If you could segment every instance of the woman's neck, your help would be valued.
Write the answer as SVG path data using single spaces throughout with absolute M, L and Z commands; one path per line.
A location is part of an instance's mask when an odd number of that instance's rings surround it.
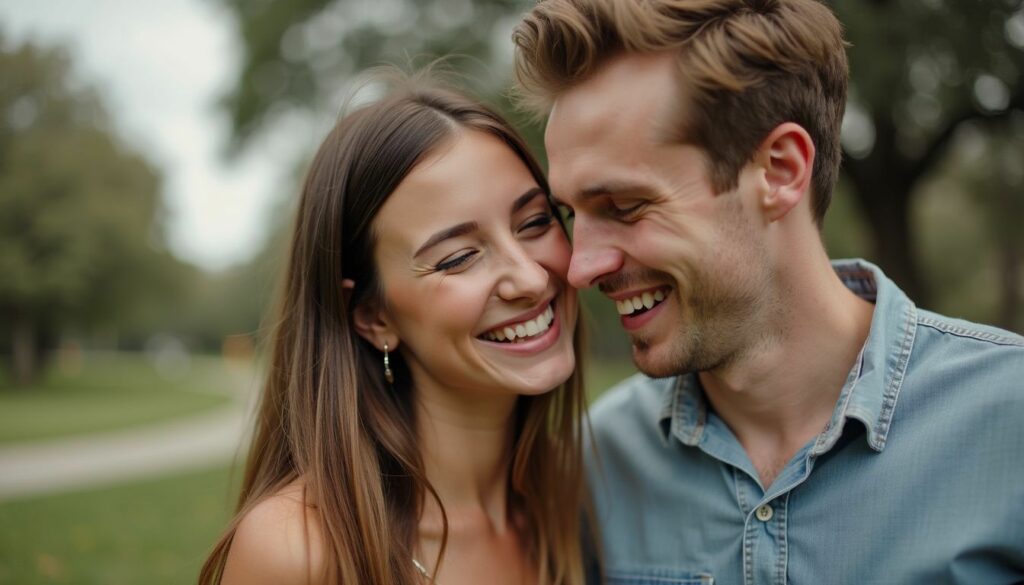
M 448 390 L 429 388 L 417 388 L 417 433 L 426 475 L 440 498 L 449 522 L 449 534 L 487 532 L 500 534 L 508 528 L 508 511 L 507 490 L 512 451 L 513 429 L 517 397 L 496 395 L 468 397 Z M 440 536 L 443 523 L 437 503 L 428 494 L 420 525 L 421 537 Z

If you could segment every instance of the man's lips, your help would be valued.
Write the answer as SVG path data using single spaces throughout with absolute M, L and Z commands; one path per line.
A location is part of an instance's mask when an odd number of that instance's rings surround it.
M 627 331 L 635 331 L 643 327 L 657 318 L 664 311 L 672 296 L 665 296 L 663 300 L 653 304 L 651 308 L 644 308 L 637 310 L 629 314 L 622 314 L 620 310 L 620 322 Z
M 608 294 L 609 298 L 615 301 L 617 310 L 620 315 L 630 315 L 635 312 L 649 310 L 665 300 L 671 293 L 673 287 L 666 285 L 660 285 L 651 287 L 639 289 L 635 289 L 625 292 Z

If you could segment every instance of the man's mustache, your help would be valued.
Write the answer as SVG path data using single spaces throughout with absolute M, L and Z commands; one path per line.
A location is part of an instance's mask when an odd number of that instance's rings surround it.
M 598 287 L 600 291 L 606 295 L 611 295 L 623 291 L 628 291 L 635 287 L 635 283 L 643 283 L 647 285 L 658 283 L 672 284 L 673 280 L 671 276 L 664 272 L 645 268 L 643 269 L 635 269 L 628 272 L 618 272 L 608 276 L 599 282 Z

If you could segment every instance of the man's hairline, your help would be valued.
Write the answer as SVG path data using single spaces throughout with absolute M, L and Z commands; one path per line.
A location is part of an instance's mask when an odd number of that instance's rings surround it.
M 658 128 L 654 141 L 657 145 L 688 145 L 699 149 L 709 165 L 710 159 L 705 146 L 698 143 L 692 136 L 692 123 L 684 113 L 688 100 L 691 114 L 701 107 L 684 89 L 687 78 L 682 69 L 682 48 L 665 49 L 658 51 L 629 51 L 621 48 L 615 50 L 596 62 L 586 74 L 547 92 L 541 99 L 545 109 L 537 113 L 545 120 L 545 131 L 559 99 L 566 94 L 596 76 L 613 60 L 633 55 L 651 55 L 664 54 L 671 57 L 674 65 L 671 69 L 675 82 L 671 85 L 676 93 L 675 99 L 670 101 L 665 111 L 657 113 L 663 119 L 653 122 Z
M 695 100 L 684 91 L 687 77 L 682 70 L 682 50 L 678 48 L 658 51 L 631 51 L 619 48 L 597 61 L 588 72 L 569 83 L 562 84 L 542 98 L 547 107 L 543 114 L 545 122 L 544 133 L 546 137 L 551 118 L 561 97 L 596 76 L 612 61 L 632 55 L 651 55 L 664 54 L 671 58 L 673 65 L 670 69 L 675 82 L 672 86 L 672 91 L 676 92 L 675 100 L 669 100 L 668 107 L 657 114 L 662 119 L 651 123 L 657 128 L 652 139 L 655 146 L 690 146 L 696 150 L 702 162 L 704 172 L 710 178 L 712 174 L 712 159 L 706 145 L 699 144 L 692 136 L 692 125 L 684 111 L 684 101 L 688 100 L 695 105 Z M 696 109 L 690 108 L 691 115 Z

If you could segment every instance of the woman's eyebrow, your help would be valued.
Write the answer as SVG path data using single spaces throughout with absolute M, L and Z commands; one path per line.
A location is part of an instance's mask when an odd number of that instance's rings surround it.
M 533 187 L 517 198 L 513 203 L 511 210 L 513 214 L 515 213 L 527 205 L 535 198 L 539 196 L 546 196 L 546 193 L 540 187 Z
M 428 238 L 426 242 L 416 251 L 413 257 L 418 257 L 427 250 L 445 240 L 465 235 L 473 232 L 479 229 L 479 223 L 470 221 L 472 222 L 464 222 L 437 232 Z
M 427 250 L 445 240 L 466 235 L 480 228 L 478 222 L 464 222 L 438 232 L 429 237 L 425 243 L 416 251 L 413 257 L 418 257 Z M 539 196 L 545 196 L 545 192 L 538 187 L 533 187 L 515 200 L 512 205 L 512 213 L 515 213 L 527 205 L 535 198 Z

